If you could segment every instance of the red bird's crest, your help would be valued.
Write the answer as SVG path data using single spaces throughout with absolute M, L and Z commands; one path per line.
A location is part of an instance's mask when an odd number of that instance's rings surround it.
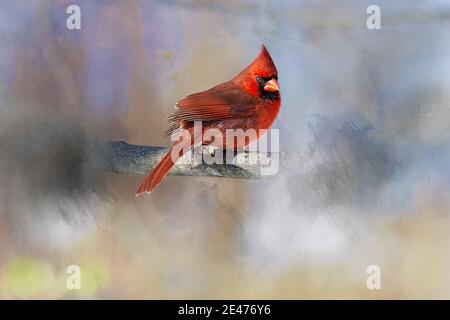
M 268 51 L 264 45 L 263 45 L 260 53 L 254 61 L 246 68 L 237 75 L 233 80 L 236 84 L 243 86 L 251 95 L 257 96 L 259 92 L 258 91 L 258 85 L 256 81 L 256 77 L 258 76 L 266 78 L 278 78 L 278 72 L 276 67 Z

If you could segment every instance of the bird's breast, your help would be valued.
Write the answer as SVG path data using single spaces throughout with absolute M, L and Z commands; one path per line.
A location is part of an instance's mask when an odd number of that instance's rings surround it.
M 280 100 L 263 100 L 258 104 L 256 108 L 257 120 L 255 126 L 261 129 L 268 129 L 272 126 L 276 119 L 278 115 L 280 107 Z

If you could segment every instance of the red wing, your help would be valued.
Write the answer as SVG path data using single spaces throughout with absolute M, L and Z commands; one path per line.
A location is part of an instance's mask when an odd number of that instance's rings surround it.
M 170 127 L 164 134 L 170 135 L 179 128 L 181 121 L 208 121 L 221 120 L 229 118 L 242 118 L 252 115 L 255 109 L 258 99 L 248 94 L 240 88 L 231 82 L 227 82 L 206 91 L 190 95 L 176 103 L 176 111 L 169 117 Z

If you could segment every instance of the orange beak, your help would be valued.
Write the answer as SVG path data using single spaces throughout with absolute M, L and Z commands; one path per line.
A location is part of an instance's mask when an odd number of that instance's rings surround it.
M 270 81 L 266 82 L 266 84 L 264 86 L 264 91 L 269 92 L 274 92 L 279 91 L 279 88 L 278 83 L 276 79 L 271 79 Z

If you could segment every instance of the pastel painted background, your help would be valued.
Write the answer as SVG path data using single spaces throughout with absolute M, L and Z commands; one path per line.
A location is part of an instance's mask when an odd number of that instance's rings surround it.
M 376 1 L 381 9 L 382 30 L 368 30 L 366 9 L 373 1 L 264 1 L 212 0 L 126 1 L 4 0 L 0 2 L 0 298 L 127 298 L 149 299 L 160 298 L 450 298 L 450 5 L 448 1 Z M 203 90 L 230 79 L 256 56 L 264 42 L 278 66 L 283 105 L 275 127 L 280 130 L 280 151 L 302 155 L 300 164 L 267 179 L 251 181 L 212 178 L 168 177 L 152 195 L 136 198 L 134 194 L 142 177 L 92 172 L 86 168 L 91 140 L 124 140 L 131 143 L 160 146 L 169 146 L 169 139 L 160 137 L 176 101 L 190 93 Z M 66 267 L 73 264 L 81 266 L 82 284 L 80 291 L 66 289 Z M 66 29 L 66 7 L 77 3 L 81 9 L 81 30 Z M 381 290 L 368 290 L 366 268 L 372 264 L 381 267 Z

